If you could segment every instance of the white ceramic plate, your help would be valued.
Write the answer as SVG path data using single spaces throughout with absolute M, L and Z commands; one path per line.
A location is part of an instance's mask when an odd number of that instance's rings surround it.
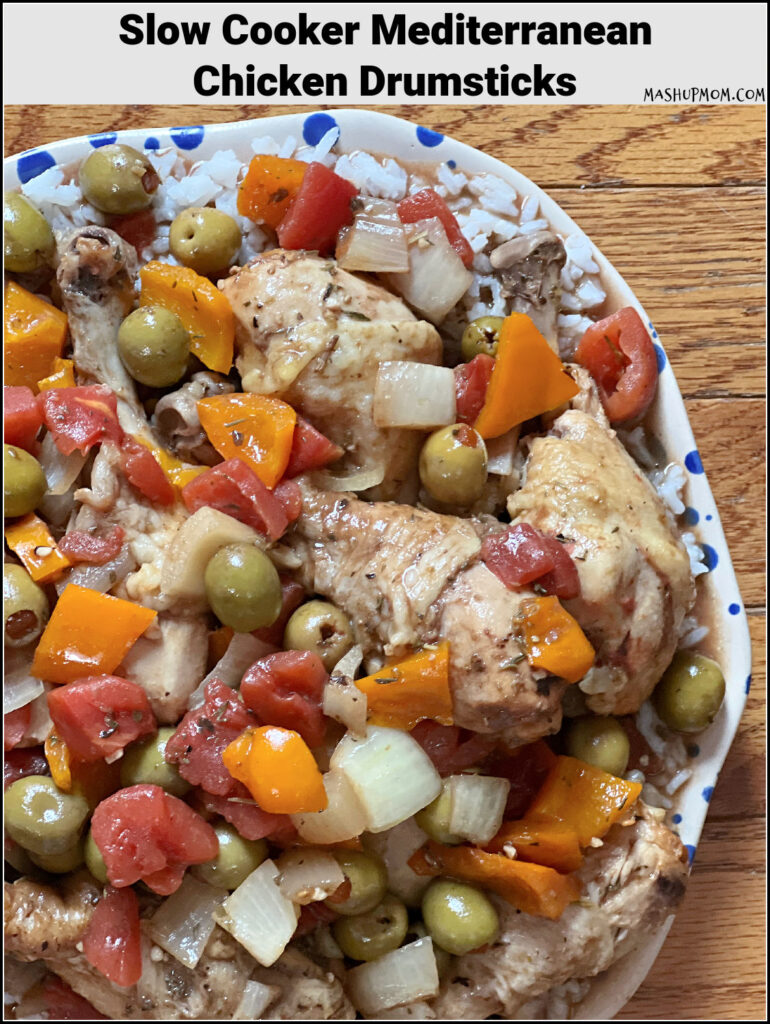
M 716 633 L 727 689 L 724 706 L 713 725 L 698 737 L 699 752 L 691 764 L 693 775 L 677 795 L 677 826 L 692 861 L 716 780 L 738 726 L 750 684 L 750 643 L 748 625 L 716 506 L 700 460 L 676 379 L 651 321 L 627 283 L 599 251 L 593 249 L 607 295 L 606 312 L 632 304 L 650 328 L 658 350 L 660 373 L 658 396 L 648 421 L 669 459 L 679 461 L 687 470 L 686 506 L 689 528 L 704 547 L 711 570 L 697 585 L 708 588 L 713 611 L 712 632 Z M 348 152 L 357 149 L 388 155 L 402 161 L 449 162 L 463 172 L 495 174 L 512 185 L 520 196 L 538 195 L 542 214 L 562 237 L 580 230 L 573 220 L 540 188 L 518 172 L 486 154 L 417 124 L 379 113 L 356 110 L 335 110 L 323 113 L 287 115 L 226 124 L 152 130 L 134 130 L 68 139 L 5 160 L 5 189 L 13 189 L 55 164 L 66 165 L 83 159 L 94 147 L 118 140 L 142 150 L 175 146 L 190 160 L 206 159 L 219 149 L 231 149 L 247 163 L 252 154 L 251 139 L 269 135 L 280 143 L 291 136 L 314 146 L 335 123 L 341 129 L 336 152 Z M 579 1012 L 582 1019 L 608 1019 L 619 1011 L 640 984 L 652 964 L 670 926 L 671 920 L 643 948 L 614 966 L 584 1000 Z

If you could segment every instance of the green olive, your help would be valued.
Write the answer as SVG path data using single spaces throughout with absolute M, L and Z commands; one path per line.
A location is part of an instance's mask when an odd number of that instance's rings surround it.
M 188 332 L 177 315 L 161 306 L 151 305 L 137 308 L 121 323 L 118 333 L 118 349 L 122 362 L 133 378 L 143 384 L 153 387 L 167 387 L 179 381 L 186 371 L 190 352 L 190 341 Z
M 170 227 L 169 246 L 172 253 L 183 265 L 205 275 L 228 269 L 232 263 L 241 245 L 241 231 L 234 219 L 223 211 L 207 207 L 192 207 L 182 212 L 175 218 Z
M 451 791 L 448 783 L 445 779 L 441 792 L 434 800 L 415 815 L 415 821 L 423 831 L 427 833 L 430 838 L 445 845 L 453 845 L 463 842 L 462 838 L 451 832 L 449 826 L 451 807 Z
M 81 190 L 86 200 L 99 210 L 107 214 L 120 215 L 138 212 L 148 207 L 159 184 L 159 178 L 148 160 L 134 148 L 121 144 L 111 144 L 95 149 L 81 165 L 79 176 Z
M 76 870 L 84 861 L 84 842 L 81 837 L 74 845 L 59 853 L 53 854 L 30 854 L 30 858 L 37 866 L 50 873 L 63 874 Z
M 31 578 L 27 571 L 21 566 L 11 563 L 4 563 L 3 586 L 4 640 L 6 645 L 13 647 L 23 646 L 38 638 L 49 616 L 49 603 L 45 593 Z
M 176 731 L 174 727 L 163 726 L 153 735 L 129 746 L 121 760 L 121 786 L 126 787 L 142 784 L 151 784 L 158 785 L 172 795 L 178 797 L 184 796 L 191 786 L 180 775 L 176 767 L 165 760 L 165 749 L 167 741 Z
M 29 273 L 51 263 L 55 247 L 54 237 L 50 226 L 41 213 L 20 193 L 6 192 L 4 198 L 4 248 L 5 268 L 16 273 Z
M 566 750 L 569 755 L 611 774 L 621 776 L 625 773 L 630 755 L 630 744 L 626 732 L 615 718 L 589 715 L 571 720 L 566 735 Z
M 477 355 L 484 354 L 495 357 L 497 353 L 500 329 L 504 321 L 504 317 L 494 316 L 483 316 L 471 322 L 465 329 L 462 336 L 461 345 L 463 358 L 467 363 Z
M 667 726 L 675 731 L 685 733 L 696 733 L 705 729 L 714 719 L 723 701 L 725 694 L 725 680 L 719 665 L 708 657 L 687 651 L 679 651 L 653 693 L 653 702 L 660 717 Z
M 343 902 L 327 900 L 327 905 L 341 915 L 350 916 L 364 913 L 373 909 L 380 903 L 386 894 L 388 878 L 384 864 L 373 855 L 357 851 L 340 850 L 334 852 L 334 856 L 351 885 L 350 896 Z
M 321 600 L 311 600 L 300 606 L 292 615 L 286 625 L 284 636 L 284 648 L 292 650 L 305 650 L 314 652 L 320 657 L 327 671 L 331 671 L 337 663 L 354 644 L 354 638 L 350 621 L 343 611 L 329 602 Z
M 39 462 L 24 449 L 4 443 L 4 517 L 21 516 L 33 511 L 47 492 L 46 478 Z
M 422 909 L 424 923 L 434 942 L 453 955 L 462 955 L 494 941 L 499 931 L 499 918 L 493 903 L 484 893 L 470 885 L 443 878 L 433 881 L 423 896 Z
M 103 884 L 108 883 L 108 878 L 105 861 L 93 837 L 90 829 L 85 839 L 84 850 L 84 857 L 86 866 L 93 877 Z
M 33 775 L 22 778 L 11 784 L 5 791 L 5 826 L 11 837 L 20 845 L 33 854 L 51 855 L 63 853 L 76 844 L 89 813 L 89 806 L 83 797 L 61 792 L 50 777 Z
M 373 909 L 355 916 L 342 917 L 335 921 L 332 929 L 334 937 L 344 954 L 352 959 L 360 961 L 371 961 L 399 947 L 407 934 L 409 926 L 407 910 L 403 903 L 392 895 L 388 895 Z
M 255 629 L 272 625 L 278 617 L 282 606 L 282 591 L 278 574 L 271 560 L 255 546 L 243 543 L 228 545 L 220 549 L 210 560 L 205 569 L 204 580 L 207 597 L 211 609 L 224 625 L 229 626 L 237 632 L 250 632 Z
M 482 495 L 487 478 L 487 451 L 483 440 L 477 432 L 465 424 L 453 424 L 431 434 L 424 444 L 419 458 L 419 474 L 423 485 L 437 501 L 447 504 L 469 506 Z
M 221 822 L 213 826 L 220 844 L 217 856 L 210 861 L 196 866 L 193 870 L 197 877 L 213 886 L 230 890 L 236 889 L 268 856 L 267 844 L 264 840 L 252 841 L 244 839 L 231 825 Z

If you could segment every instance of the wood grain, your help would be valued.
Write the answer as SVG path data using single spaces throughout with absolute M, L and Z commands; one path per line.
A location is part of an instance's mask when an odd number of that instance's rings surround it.
M 765 287 L 764 283 L 765 111 L 760 107 L 637 107 L 427 106 L 371 107 L 447 133 L 511 164 L 550 191 L 622 273 L 654 319 L 683 392 L 702 458 L 715 495 L 749 615 L 754 654 L 753 683 L 742 722 L 717 784 L 699 846 L 688 894 L 661 954 L 642 987 L 620 1015 L 622 1020 L 765 1020 L 765 584 L 764 547 Z M 64 106 L 5 108 L 5 151 L 7 155 L 65 137 L 104 130 L 227 121 L 319 108 L 280 106 Z

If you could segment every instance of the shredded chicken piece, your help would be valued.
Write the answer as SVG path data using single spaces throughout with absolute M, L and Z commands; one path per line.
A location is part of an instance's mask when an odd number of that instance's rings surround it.
M 71 954 L 85 932 L 101 890 L 90 874 L 84 871 L 64 878 L 56 886 L 43 884 L 32 879 L 22 878 L 13 883 L 5 883 L 4 896 L 5 952 L 26 961 Z
M 502 284 L 502 295 L 508 302 L 508 311 L 527 313 L 554 350 L 558 353 L 558 337 L 557 318 L 560 306 L 561 288 L 561 271 L 566 262 L 566 253 L 562 241 L 550 231 L 543 230 L 520 235 L 504 243 L 491 252 L 490 259 L 493 270 L 498 273 Z

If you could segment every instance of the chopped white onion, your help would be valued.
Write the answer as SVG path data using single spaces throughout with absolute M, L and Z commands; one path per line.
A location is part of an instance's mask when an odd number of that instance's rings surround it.
M 417 875 L 408 864 L 410 857 L 427 842 L 427 836 L 413 818 L 409 818 L 393 828 L 378 834 L 365 836 L 364 844 L 381 858 L 387 869 L 389 890 L 409 906 L 419 906 L 423 895 L 432 880 L 428 877 Z
M 450 813 L 449 830 L 454 834 L 478 844 L 488 843 L 500 828 L 510 787 L 510 780 L 503 778 L 473 774 L 451 776 L 448 781 L 450 796 Z
M 254 980 L 245 982 L 242 998 L 231 1019 L 252 1021 L 261 1019 L 262 1015 L 272 1001 L 281 993 L 279 987 L 266 985 Z
M 356 645 L 344 655 L 334 668 L 323 690 L 322 707 L 324 715 L 338 721 L 358 736 L 364 735 L 366 730 L 367 708 L 367 695 L 357 688 L 354 683 L 355 675 L 363 659 L 363 652 L 360 646 Z
M 440 323 L 470 287 L 473 277 L 449 242 L 445 230 L 436 217 L 405 226 L 409 245 L 409 270 L 405 273 L 383 274 L 387 284 L 430 321 Z
M 370 726 L 363 740 L 348 732 L 342 739 L 331 758 L 331 768 L 341 771 L 351 784 L 363 808 L 369 832 L 381 832 L 405 820 L 432 801 L 441 790 L 441 779 L 432 762 L 423 749 L 409 734 L 398 729 Z
M 205 883 L 187 873 L 180 887 L 163 901 L 156 912 L 146 923 L 146 930 L 154 942 L 191 970 L 195 968 L 215 927 L 213 914 L 225 898 L 226 892 Z
M 262 966 L 269 967 L 279 958 L 293 936 L 298 921 L 298 912 L 294 904 L 284 896 L 277 883 L 279 872 L 273 860 L 266 860 L 234 891 L 214 913 L 215 921 L 233 936 Z
M 234 633 L 223 656 L 204 678 L 190 696 L 188 706 L 193 709 L 203 703 L 206 685 L 216 678 L 231 688 L 238 688 L 246 671 L 257 660 L 275 651 L 275 647 L 249 633 Z
M 161 570 L 161 591 L 169 598 L 203 602 L 205 598 L 204 572 L 209 561 L 218 550 L 226 545 L 234 543 L 261 544 L 258 533 L 248 526 L 214 508 L 203 507 L 183 522 L 167 547 Z
M 30 704 L 31 711 L 30 720 L 24 735 L 24 743 L 39 744 L 44 743 L 53 727 L 53 722 L 50 715 L 47 698 L 48 691 L 53 688 L 52 684 L 44 683 L 44 692 L 38 695 Z
M 343 228 L 338 239 L 335 255 L 338 263 L 344 269 L 350 271 L 379 272 L 405 272 L 410 268 L 405 229 L 398 215 L 396 204 L 385 200 L 374 199 L 366 201 L 363 209 L 356 214 L 353 225 L 348 228 Z
M 487 471 L 491 474 L 505 477 L 511 475 L 514 469 L 520 430 L 519 424 L 506 433 L 498 437 L 486 440 L 487 456 Z
M 46 478 L 48 492 L 55 496 L 61 495 L 68 491 L 79 475 L 86 461 L 86 456 L 77 450 L 66 456 L 62 454 L 56 446 L 52 434 L 47 431 L 41 443 L 38 459 Z
M 360 1012 L 370 1015 L 398 1006 L 435 996 L 439 988 L 439 978 L 431 937 L 424 937 L 351 970 L 347 974 L 347 990 L 353 1004 Z
M 276 865 L 279 871 L 278 884 L 282 893 L 295 904 L 304 905 L 324 900 L 337 890 L 345 881 L 345 876 L 336 859 L 330 853 L 312 849 L 291 849 L 282 854 Z
M 327 807 L 323 811 L 295 814 L 290 816 L 300 836 L 305 842 L 325 844 L 340 842 L 359 836 L 367 827 L 367 818 L 353 788 L 345 775 L 340 772 L 332 770 L 323 776 L 324 786 L 328 801 Z
M 325 489 L 335 491 L 348 491 L 361 492 L 379 485 L 385 477 L 385 463 L 381 465 L 355 470 L 343 475 L 334 475 L 324 472 L 315 473 L 315 482 Z
M 107 593 L 132 572 L 136 566 L 136 561 L 128 545 L 124 545 L 115 557 L 102 565 L 79 564 L 75 566 L 61 579 L 55 585 L 57 593 L 61 594 L 64 588 L 71 583 L 92 590 L 102 593 Z
M 35 647 L 35 644 L 17 648 L 6 646 L 4 662 L 4 715 L 26 706 L 44 692 L 43 682 L 29 674 Z
M 375 424 L 380 427 L 387 427 L 429 430 L 454 423 L 456 419 L 456 392 L 454 371 L 446 367 L 407 361 L 385 361 L 380 364 L 375 384 L 373 411 Z

